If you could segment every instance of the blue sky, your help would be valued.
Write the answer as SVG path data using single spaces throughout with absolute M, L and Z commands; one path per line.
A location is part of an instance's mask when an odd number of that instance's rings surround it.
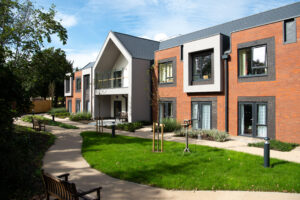
M 292 3 L 297 2 L 296 0 L 270 0 L 266 1 L 256 0 L 233 0 L 229 1 L 219 0 L 214 0 L 210 1 L 204 0 L 35 0 L 36 6 L 47 8 L 52 4 L 56 5 L 57 17 L 68 31 L 68 44 L 63 46 L 55 35 L 52 42 L 49 46 L 65 49 L 68 59 L 74 62 L 74 67 L 82 67 L 89 62 L 95 60 L 110 30 L 147 38 L 157 40 L 161 40 L 198 30 L 268 10 Z

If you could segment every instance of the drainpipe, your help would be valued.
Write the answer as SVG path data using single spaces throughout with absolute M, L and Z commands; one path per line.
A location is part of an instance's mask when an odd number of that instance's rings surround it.
M 227 133 L 229 129 L 228 128 L 228 60 L 230 59 L 230 55 L 229 57 L 228 52 L 225 52 L 223 56 L 222 55 L 222 59 L 225 61 L 224 64 L 225 81 L 225 110 L 225 130 Z

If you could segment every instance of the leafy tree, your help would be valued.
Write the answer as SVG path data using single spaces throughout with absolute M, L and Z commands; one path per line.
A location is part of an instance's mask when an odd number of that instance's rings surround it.
M 49 86 L 53 81 L 55 85 L 54 87 L 55 89 L 54 94 L 56 101 L 58 96 L 64 96 L 64 84 L 65 74 L 72 71 L 72 63 L 66 59 L 66 56 L 64 51 L 60 49 L 49 48 L 44 50 L 37 52 L 33 55 L 31 63 L 29 68 L 31 69 L 32 75 L 31 79 L 27 82 L 33 83 L 32 87 L 32 92 L 35 96 L 39 96 L 46 97 L 49 95 Z

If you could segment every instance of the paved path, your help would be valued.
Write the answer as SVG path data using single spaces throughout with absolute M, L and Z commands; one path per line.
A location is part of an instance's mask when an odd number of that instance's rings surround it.
M 257 200 L 261 199 L 266 200 L 300 200 L 300 194 L 287 193 L 267 192 L 230 191 L 179 191 L 162 189 L 134 183 L 113 178 L 91 168 L 81 155 L 81 146 L 82 140 L 79 134 L 81 131 L 90 130 L 96 130 L 93 126 L 62 120 L 58 120 L 61 121 L 78 126 L 81 129 L 64 129 L 59 127 L 47 126 L 46 129 L 56 135 L 57 139 L 55 143 L 47 152 L 43 160 L 44 164 L 43 167 L 46 171 L 56 175 L 67 172 L 71 174 L 70 181 L 75 182 L 79 189 L 88 189 L 99 186 L 102 186 L 101 196 L 105 199 L 128 199 L 136 200 L 140 199 L 147 200 L 159 199 L 174 200 L 185 199 L 191 200 L 196 199 L 221 200 L 248 200 L 253 199 Z M 31 126 L 30 124 L 19 121 L 16 122 L 22 125 Z

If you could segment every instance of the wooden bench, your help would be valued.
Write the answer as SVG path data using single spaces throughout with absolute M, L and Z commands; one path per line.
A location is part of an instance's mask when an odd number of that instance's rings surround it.
M 125 122 L 128 121 L 128 114 L 125 112 L 120 112 L 119 117 L 120 121 L 124 122 L 125 120 Z
M 41 131 L 43 129 L 45 132 L 45 123 L 33 117 L 32 116 L 33 129 L 39 131 Z
M 76 187 L 77 186 L 73 183 L 68 182 L 68 178 L 69 174 L 68 173 L 55 177 L 50 174 L 46 173 L 42 171 L 46 194 L 46 199 L 49 200 L 51 195 L 57 199 L 62 200 L 77 200 L 81 199 L 90 200 L 92 199 L 86 196 L 86 195 L 96 191 L 97 195 L 97 198 L 92 200 L 100 200 L 100 191 L 103 187 L 98 187 L 88 191 L 82 192 L 84 191 L 77 191 Z

